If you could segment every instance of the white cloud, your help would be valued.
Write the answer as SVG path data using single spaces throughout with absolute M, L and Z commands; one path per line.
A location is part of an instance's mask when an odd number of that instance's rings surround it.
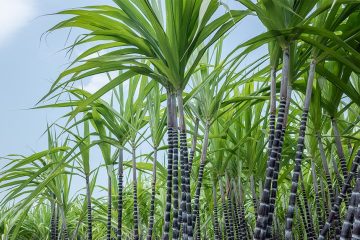
M 88 83 L 84 85 L 83 89 L 91 93 L 94 93 L 102 87 L 107 83 L 109 82 L 109 80 L 106 74 L 101 74 L 91 77 L 91 78 Z
M 82 89 L 91 93 L 95 93 L 97 91 L 102 87 L 108 83 L 109 83 L 110 79 L 109 79 L 107 74 L 103 73 L 105 74 L 100 74 L 93 76 L 88 80 L 85 80 L 84 85 L 81 87 Z M 126 81 L 123 83 L 124 89 L 124 97 L 127 97 L 129 89 L 129 85 L 128 81 Z M 102 100 L 109 101 L 111 98 L 111 92 L 108 92 L 100 98 L 104 99 Z M 110 78 L 113 79 L 117 76 L 117 73 L 115 72 L 110 72 Z
M 33 0 L 0 0 L 0 26 L 1 24 L 0 33 L 0 45 L 2 45 L 11 39 L 18 31 L 32 20 L 35 16 L 35 12 L 36 12 Z

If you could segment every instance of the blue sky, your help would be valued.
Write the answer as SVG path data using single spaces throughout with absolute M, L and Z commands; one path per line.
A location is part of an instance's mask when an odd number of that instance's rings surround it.
M 47 91 L 60 72 L 66 67 L 69 61 L 64 52 L 60 50 L 64 47 L 68 33 L 67 31 L 58 32 L 40 40 L 41 35 L 61 19 L 56 16 L 43 16 L 57 11 L 80 6 L 111 3 L 111 0 L 63 0 L 59 1 L 49 0 L 0 0 L 1 5 L 0 12 L 0 24 L 2 28 L 0 32 L 0 77 L 1 81 L 0 94 L 0 107 L 1 111 L 0 124 L 0 157 L 9 154 L 29 154 L 35 151 L 46 149 L 46 137 L 42 137 L 48 122 L 51 123 L 60 117 L 63 112 L 57 109 L 29 110 Z M 261 24 L 253 16 L 243 21 L 230 35 L 225 45 L 226 51 L 230 51 L 236 45 L 263 31 Z M 105 80 L 101 76 L 89 79 L 85 87 L 90 91 L 94 91 L 104 84 Z M 234 0 L 224 1 L 231 7 L 235 7 Z M 75 30 L 72 35 L 77 35 Z
M 46 148 L 46 138 L 40 137 L 46 128 L 47 122 L 52 122 L 62 115 L 59 110 L 25 110 L 34 106 L 39 99 L 45 94 L 54 80 L 69 61 L 64 52 L 59 52 L 64 46 L 67 35 L 65 31 L 50 35 L 45 39 L 40 40 L 41 35 L 60 20 L 57 16 L 43 16 L 63 9 L 93 4 L 110 2 L 106 0 L 99 1 L 79 0 L 75 1 L 69 0 L 54 1 L 50 0 L 0 0 L 1 4 L 0 13 L 0 23 L 3 27 L 0 32 L 0 74 L 2 85 L 0 89 L 0 107 L 1 111 L 0 126 L 0 157 L 12 153 L 30 153 L 36 150 L 40 150 Z

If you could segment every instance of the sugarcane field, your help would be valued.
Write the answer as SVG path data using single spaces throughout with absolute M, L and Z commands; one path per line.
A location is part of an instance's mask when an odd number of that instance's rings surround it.
M 0 0 L 0 77 L 2 81 L 0 107 L 0 232 L 1 240 L 200 240 L 334 240 L 360 240 L 360 0 L 57 0 Z

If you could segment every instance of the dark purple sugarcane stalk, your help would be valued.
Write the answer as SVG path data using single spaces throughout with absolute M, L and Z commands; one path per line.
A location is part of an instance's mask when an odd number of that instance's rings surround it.
M 150 206 L 149 223 L 147 237 L 146 239 L 148 240 L 152 240 L 153 232 L 154 221 L 155 207 L 155 203 L 156 187 L 157 173 L 156 169 L 157 157 L 157 148 L 155 145 L 154 150 L 154 154 L 153 167 L 152 172 L 153 176 L 151 188 L 151 199 Z
M 258 215 L 255 229 L 253 238 L 256 240 L 261 240 L 265 239 L 266 235 L 268 216 L 270 205 L 270 193 L 273 175 L 275 163 L 279 153 L 280 143 L 282 133 L 285 111 L 286 102 L 287 96 L 287 89 L 289 76 L 290 58 L 289 46 L 286 46 L 283 50 L 283 69 L 280 93 L 280 102 L 276 127 L 274 140 L 272 148 L 268 162 L 266 172 L 266 177 L 264 186 L 261 197 L 260 204 L 258 210 Z
M 167 182 L 166 180 L 167 185 L 166 190 L 167 188 L 166 197 L 166 203 L 164 217 L 164 228 L 163 232 L 162 237 L 163 240 L 168 240 L 170 239 L 169 235 L 170 227 L 171 222 L 170 221 L 171 208 L 172 192 L 172 187 L 173 155 L 173 151 L 174 123 L 174 119 L 176 108 L 176 103 L 173 102 L 173 97 L 174 93 L 169 91 L 167 93 L 167 125 L 168 129 L 167 132 L 168 136 L 168 140 L 167 173 Z
M 311 98 L 314 78 L 316 65 L 316 61 L 312 59 L 310 66 L 308 79 L 303 110 L 301 120 L 298 140 L 295 161 L 295 165 L 292 177 L 292 183 L 290 195 L 288 208 L 286 217 L 285 240 L 292 240 L 292 227 L 295 210 L 296 198 L 299 179 L 301 172 L 301 164 L 303 156 L 305 134 L 307 123 L 309 109 Z
M 351 230 L 353 226 L 355 212 L 357 207 L 358 207 L 357 202 L 357 195 L 359 194 L 360 188 L 360 178 L 358 173 L 357 175 L 358 177 L 357 178 L 355 187 L 352 192 L 351 195 L 348 208 L 342 227 L 340 237 L 341 240 L 346 240 L 351 238 Z
M 360 161 L 360 150 L 359 150 L 352 164 L 351 170 L 342 187 L 340 194 L 338 194 L 334 203 L 331 211 L 326 222 L 321 231 L 318 238 L 320 240 L 324 240 L 326 235 L 339 211 L 340 206 L 343 200 L 346 196 L 347 191 L 350 187 L 351 181 L 355 175 L 356 172 L 358 168 Z

